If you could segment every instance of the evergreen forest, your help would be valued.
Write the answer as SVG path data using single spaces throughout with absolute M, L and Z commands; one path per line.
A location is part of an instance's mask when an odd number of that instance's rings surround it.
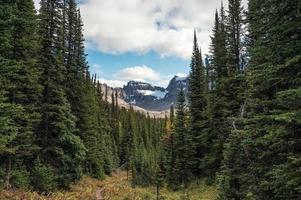
M 41 0 L 39 12 L 35 10 L 33 0 L 0 0 L 0 189 L 18 189 L 34 191 L 46 195 L 56 191 L 66 191 L 85 176 L 103 180 L 118 169 L 126 171 L 132 186 L 155 186 L 160 197 L 160 188 L 167 187 L 174 191 L 185 191 L 189 184 L 198 180 L 205 180 L 207 185 L 217 185 L 219 200 L 301 200 L 301 0 L 249 0 L 247 9 L 243 7 L 241 0 L 228 0 L 227 6 L 221 5 L 216 11 L 212 26 L 210 53 L 204 55 L 199 45 L 196 32 L 190 34 L 193 38 L 188 94 L 181 89 L 178 95 L 177 102 L 163 119 L 135 111 L 132 106 L 128 109 L 119 107 L 117 94 L 108 95 L 100 89 L 102 85 L 94 74 L 90 73 L 86 56 L 82 17 L 76 0 Z

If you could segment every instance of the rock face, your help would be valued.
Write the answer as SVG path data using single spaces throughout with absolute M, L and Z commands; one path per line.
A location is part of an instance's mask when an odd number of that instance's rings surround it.
M 166 89 L 168 92 L 165 97 L 165 101 L 168 102 L 169 102 L 169 108 L 172 103 L 174 103 L 175 104 L 177 100 L 177 97 L 179 93 L 181 88 L 183 88 L 186 97 L 187 95 L 189 81 L 188 77 L 183 77 L 175 76 L 170 82 L 167 88 Z
M 125 86 L 123 88 L 125 95 L 125 101 L 129 103 L 140 107 L 147 110 L 154 111 L 161 111 L 169 109 L 170 105 L 176 103 L 177 96 L 179 92 L 181 87 L 184 89 L 185 93 L 187 93 L 188 81 L 188 77 L 184 77 L 175 76 L 171 80 L 167 88 L 155 86 L 150 85 L 152 84 L 134 81 L 131 81 Z
M 138 106 L 147 110 L 151 110 L 160 111 L 165 109 L 160 106 L 162 103 L 162 98 L 163 100 L 166 94 L 166 89 L 161 87 L 155 86 L 150 85 L 152 84 L 146 83 L 133 81 L 129 81 L 127 85 L 123 87 L 124 93 L 125 91 L 126 96 L 125 100 L 129 103 Z
M 148 83 L 136 81 L 131 81 L 126 84 L 123 88 L 113 88 L 109 87 L 104 84 L 103 87 L 103 92 L 107 88 L 108 101 L 110 102 L 112 92 L 118 93 L 118 97 L 119 105 L 123 107 L 129 107 L 129 105 L 133 105 L 134 109 L 139 110 L 143 112 L 148 112 L 151 114 L 157 115 L 159 114 L 163 116 L 165 112 L 169 109 L 171 105 L 176 103 L 177 97 L 181 87 L 184 89 L 185 94 L 187 94 L 188 86 L 188 77 L 184 77 L 174 76 L 169 83 L 168 87 L 166 88 L 161 87 L 152 85 Z

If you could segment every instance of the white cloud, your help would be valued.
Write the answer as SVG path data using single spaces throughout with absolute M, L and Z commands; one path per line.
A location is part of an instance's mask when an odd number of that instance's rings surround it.
M 152 69 L 144 65 L 140 66 L 129 67 L 121 70 L 114 75 L 114 77 L 120 80 L 134 80 L 151 81 L 159 81 L 160 79 L 160 74 L 155 71 Z
M 101 65 L 96 63 L 92 65 L 92 67 L 99 68 L 101 68 Z
M 127 81 L 113 80 L 109 80 L 101 78 L 97 80 L 101 81 L 99 82 L 102 83 L 106 83 L 108 86 L 116 88 L 117 87 L 122 87 L 127 84 Z
M 114 80 L 101 78 L 99 79 L 101 83 L 105 83 L 112 87 L 123 87 L 123 85 L 127 84 L 127 82 L 132 80 L 150 83 L 151 84 L 157 86 L 167 87 L 167 86 L 169 82 L 174 76 L 175 75 L 162 76 L 157 72 L 151 68 L 144 65 L 140 66 L 128 67 L 120 70 L 112 76 L 115 78 L 113 79 Z M 182 77 L 186 75 L 185 74 L 179 73 L 177 75 Z
M 119 54 L 127 52 L 144 53 L 152 50 L 158 53 L 162 56 L 167 56 L 174 55 L 188 60 L 191 57 L 193 28 L 198 28 L 199 44 L 206 53 L 208 50 L 210 40 L 209 36 L 213 25 L 215 9 L 220 7 L 221 1 L 219 0 L 152 0 L 94 0 L 87 0 L 81 6 L 82 15 L 85 23 L 85 35 L 90 47 L 97 48 L 99 51 L 108 53 Z
M 198 32 L 199 43 L 204 53 L 208 52 L 211 30 L 213 25 L 215 8 L 220 8 L 221 0 L 150 0 L 83 0 L 80 6 L 82 15 L 84 22 L 84 33 L 89 48 L 95 48 L 102 52 L 114 54 L 120 54 L 128 52 L 132 52 L 142 54 L 153 50 L 163 56 L 176 56 L 185 59 L 190 59 L 192 48 L 193 29 L 196 28 Z M 243 5 L 247 6 L 247 0 L 243 0 Z M 39 0 L 34 0 L 37 7 Z

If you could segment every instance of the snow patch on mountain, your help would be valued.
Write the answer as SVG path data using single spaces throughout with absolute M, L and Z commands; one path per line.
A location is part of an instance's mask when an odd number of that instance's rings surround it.
M 184 81 L 189 77 L 187 75 L 183 74 L 175 76 L 176 81 Z
M 162 92 L 164 91 L 157 90 L 151 91 L 153 90 L 137 90 L 138 92 L 139 93 L 145 96 L 153 96 L 157 98 L 158 99 L 163 99 L 167 93 L 166 91 Z
M 167 88 L 164 88 L 159 86 L 155 86 L 149 83 L 141 81 L 133 81 L 135 80 L 130 81 L 122 88 L 120 88 L 122 95 L 122 99 L 129 104 L 135 105 L 136 106 L 149 111 L 164 111 L 169 109 L 171 105 L 176 103 L 177 97 L 181 88 L 183 88 L 186 95 L 189 82 L 188 76 L 183 74 L 178 74 L 172 78 Z
M 136 104 L 136 100 L 134 99 L 128 103 L 133 104 L 135 105 Z

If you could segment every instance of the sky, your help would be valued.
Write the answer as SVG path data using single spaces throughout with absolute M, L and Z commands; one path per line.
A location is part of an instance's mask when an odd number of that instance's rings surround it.
M 84 34 L 86 41 L 86 47 L 87 59 L 92 73 L 96 73 L 99 80 L 113 87 L 121 87 L 131 80 L 136 80 L 148 82 L 156 85 L 165 87 L 174 75 L 183 76 L 189 74 L 189 67 L 192 49 L 193 32 L 196 28 L 198 39 L 198 43 L 204 54 L 208 53 L 211 32 L 214 21 L 215 10 L 220 8 L 221 0 L 110 0 L 80 0 L 79 5 L 84 24 Z M 39 6 L 39 0 L 34 0 L 37 10 Z M 247 0 L 243 0 L 245 6 Z

